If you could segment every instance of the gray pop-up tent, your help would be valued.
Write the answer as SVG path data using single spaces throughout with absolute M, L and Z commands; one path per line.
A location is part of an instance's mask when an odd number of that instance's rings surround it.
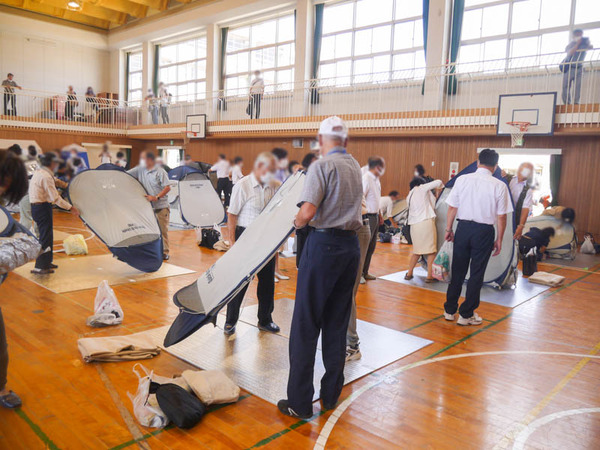
M 182 166 L 171 170 L 168 175 L 171 185 L 171 190 L 169 197 L 169 202 L 171 207 L 172 223 L 180 225 L 190 225 L 196 227 L 211 227 L 216 224 L 222 224 L 225 219 L 225 209 L 207 174 L 194 168 L 186 166 Z
M 555 229 L 555 236 L 551 238 L 546 250 L 548 257 L 558 259 L 567 259 L 571 260 L 575 259 L 577 250 L 577 238 L 575 229 L 573 225 L 551 216 L 542 216 L 529 217 L 525 225 L 523 233 L 528 232 L 531 228 L 536 227 L 540 229 L 551 227 Z
M 517 268 L 518 264 L 518 252 L 517 243 L 513 240 L 514 232 L 514 226 L 513 213 L 507 214 L 507 225 L 503 240 L 501 253 L 496 256 L 492 256 L 487 267 L 484 278 L 484 282 L 494 287 L 501 288 L 514 286 L 516 283 L 518 272 Z M 459 173 L 446 184 L 436 204 L 436 216 L 437 239 L 438 251 L 444 243 L 448 206 L 446 200 L 456 180 L 460 177 L 466 174 L 476 172 L 478 163 L 474 162 Z M 500 175 L 501 171 L 498 167 L 493 176 L 504 181 Z M 454 221 L 454 229 L 456 229 L 458 222 Z
M 180 308 L 180 312 L 171 327 L 165 338 L 164 346 L 170 346 L 186 338 L 203 326 L 216 320 L 216 315 L 231 300 L 274 255 L 277 250 L 293 231 L 293 220 L 299 208 L 297 204 L 304 184 L 305 177 L 304 173 L 297 173 L 289 178 L 279 189 L 256 220 L 250 225 L 230 249 L 194 283 L 176 292 L 173 298 L 174 303 Z
M 102 241 L 118 259 L 143 272 L 153 272 L 161 268 L 163 249 L 162 238 L 159 226 L 150 202 L 144 197 L 147 193 L 142 185 L 132 176 L 116 165 L 104 164 L 93 170 L 84 171 L 75 176 L 69 184 L 68 193 L 71 202 L 80 212 L 80 218 Z

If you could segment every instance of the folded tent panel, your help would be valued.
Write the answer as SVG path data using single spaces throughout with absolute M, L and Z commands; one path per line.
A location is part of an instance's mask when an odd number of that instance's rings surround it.
M 83 221 L 102 241 L 118 259 L 143 272 L 153 272 L 159 269 L 162 264 L 162 238 L 159 226 L 150 202 L 144 197 L 147 193 L 142 185 L 133 177 L 119 167 L 111 164 L 104 164 L 95 169 L 82 172 L 73 178 L 69 184 L 68 193 L 71 203 L 79 210 Z

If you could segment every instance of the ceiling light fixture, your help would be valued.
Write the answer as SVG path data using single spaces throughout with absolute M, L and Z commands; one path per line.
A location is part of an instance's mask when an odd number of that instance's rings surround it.
M 67 9 L 71 11 L 80 11 L 82 7 L 82 5 L 80 1 L 78 0 L 70 0 L 67 4 Z

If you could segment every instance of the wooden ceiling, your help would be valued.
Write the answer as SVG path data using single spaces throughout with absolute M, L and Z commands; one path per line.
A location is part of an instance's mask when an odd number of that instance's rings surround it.
M 81 7 L 80 11 L 72 11 L 66 8 L 69 0 L 0 0 L 0 4 L 29 11 L 40 14 L 106 30 L 122 25 L 134 19 L 144 18 L 182 3 L 191 3 L 195 0 L 171 0 L 171 4 L 168 0 L 77 0 Z

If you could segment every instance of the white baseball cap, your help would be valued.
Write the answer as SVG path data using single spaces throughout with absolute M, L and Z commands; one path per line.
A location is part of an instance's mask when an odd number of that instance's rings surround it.
M 319 135 L 323 135 L 336 136 L 342 139 L 347 139 L 348 135 L 348 128 L 344 121 L 340 117 L 336 116 L 331 116 L 324 120 L 320 125 L 319 131 Z

